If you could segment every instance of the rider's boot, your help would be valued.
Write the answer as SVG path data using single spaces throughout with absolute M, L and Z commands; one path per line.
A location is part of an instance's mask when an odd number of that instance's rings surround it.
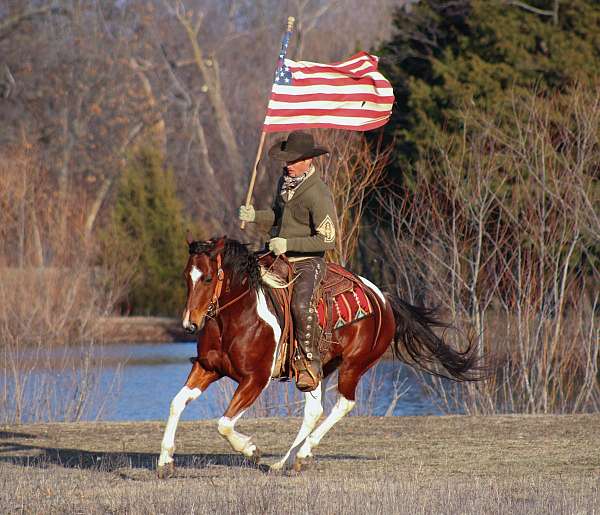
M 301 325 L 304 332 L 296 331 L 298 345 L 295 354 L 296 385 L 299 390 L 306 392 L 314 390 L 320 383 L 323 375 L 320 355 L 318 347 L 321 331 L 314 308 L 310 307 L 306 317 L 306 323 Z
M 296 372 L 296 385 L 302 391 L 313 391 L 319 384 L 322 377 L 322 367 L 318 347 L 321 330 L 319 324 L 315 304 L 315 293 L 325 273 L 325 261 L 321 258 L 312 258 L 293 263 L 296 275 L 294 289 L 292 295 L 292 309 L 294 320 L 294 329 L 297 346 L 294 356 L 294 368 Z

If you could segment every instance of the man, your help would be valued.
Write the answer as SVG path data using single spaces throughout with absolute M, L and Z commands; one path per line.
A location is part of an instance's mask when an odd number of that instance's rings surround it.
M 336 213 L 331 191 L 316 172 L 312 162 L 315 157 L 328 153 L 327 149 L 315 146 L 312 134 L 294 130 L 287 139 L 278 142 L 270 148 L 268 153 L 271 158 L 285 162 L 284 173 L 278 182 L 272 209 L 256 210 L 252 206 L 239 208 L 239 220 L 256 223 L 270 228 L 269 249 L 276 255 L 285 254 L 292 264 L 296 277 L 293 290 L 291 306 L 298 346 L 293 360 L 297 373 L 297 387 L 303 391 L 311 391 L 317 387 L 322 377 L 322 368 L 318 346 L 321 331 L 317 319 L 315 292 L 325 273 L 324 251 L 335 248 L 335 235 Z

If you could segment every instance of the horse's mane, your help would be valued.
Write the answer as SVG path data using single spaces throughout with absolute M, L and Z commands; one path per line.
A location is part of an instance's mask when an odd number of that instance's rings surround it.
M 222 252 L 223 266 L 229 268 L 234 276 L 239 278 L 248 277 L 248 286 L 255 291 L 259 289 L 262 283 L 261 276 L 261 268 L 259 264 L 257 256 L 252 252 L 248 250 L 247 245 L 233 239 L 225 238 Z M 210 255 L 215 250 L 216 246 L 220 239 L 214 238 L 207 241 L 194 241 L 189 244 L 189 254 L 200 254 L 205 253 Z
M 257 291 L 264 284 L 270 287 L 279 289 L 288 287 L 288 284 L 274 273 L 261 266 L 255 253 L 248 250 L 247 245 L 233 239 L 224 238 L 224 245 L 222 253 L 223 262 L 223 266 L 230 268 L 234 276 L 240 278 L 247 277 L 249 286 L 253 291 Z M 215 238 L 205 241 L 194 241 L 189 244 L 189 254 L 200 254 L 204 253 L 212 256 L 213 252 L 216 248 L 219 238 Z

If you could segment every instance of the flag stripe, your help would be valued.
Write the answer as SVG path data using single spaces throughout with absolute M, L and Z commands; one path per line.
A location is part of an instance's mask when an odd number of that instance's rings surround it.
M 365 131 L 374 129 L 383 126 L 387 122 L 388 118 L 385 119 L 360 125 L 350 125 L 337 122 L 333 123 L 320 121 L 319 122 L 301 123 L 276 123 L 264 124 L 263 131 L 268 133 L 273 132 L 280 132 L 311 128 L 333 128 L 346 130 Z
M 389 88 L 390 85 L 388 81 L 384 79 L 376 79 L 368 76 L 357 78 L 340 77 L 339 74 L 335 74 L 335 77 L 322 78 L 309 76 L 309 78 L 295 78 L 294 83 L 294 87 L 299 86 L 322 85 L 333 85 L 337 86 L 348 85 L 368 85 L 380 88 Z
M 290 69 L 292 72 L 301 71 L 305 73 L 322 72 L 345 72 L 351 76 L 354 74 L 361 76 L 370 71 L 374 71 L 378 68 L 372 63 L 365 62 L 359 65 L 354 65 L 346 67 L 332 67 L 327 65 L 313 66 L 304 66 L 300 67 L 296 66 L 291 66 Z
M 356 94 L 323 94 L 323 93 L 303 95 L 292 95 L 273 93 L 271 97 L 273 100 L 289 102 L 321 101 L 325 100 L 334 101 L 368 101 L 380 104 L 385 104 L 391 106 L 394 100 L 394 96 L 381 97 L 375 94 L 366 94 L 362 93 Z
M 334 107 L 333 109 L 303 109 L 302 114 L 316 116 L 324 115 L 325 116 L 329 115 L 354 117 L 377 118 L 382 117 L 382 111 L 359 109 L 347 109 Z M 281 117 L 298 116 L 298 111 L 293 109 L 273 109 L 267 108 L 267 116 L 276 117 Z
M 393 92 L 392 88 L 375 88 L 369 85 L 342 85 L 338 86 L 318 85 L 310 85 L 295 87 L 275 84 L 272 89 L 273 93 L 291 95 L 329 94 L 372 94 L 374 90 L 381 96 L 391 96 Z
M 337 102 L 321 101 L 309 101 L 297 103 L 291 102 L 280 102 L 275 100 L 271 100 L 268 105 L 268 109 L 283 109 L 294 110 L 297 112 L 306 109 L 331 109 L 335 108 L 346 109 L 357 109 L 376 110 L 382 112 L 389 112 L 391 103 L 381 104 L 372 102 L 358 101 Z

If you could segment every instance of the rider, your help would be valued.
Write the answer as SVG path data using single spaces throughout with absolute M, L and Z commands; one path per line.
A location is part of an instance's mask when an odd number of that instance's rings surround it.
M 318 348 L 318 343 L 321 331 L 317 319 L 315 292 L 325 273 L 324 251 L 335 248 L 336 213 L 331 191 L 319 176 L 312 163 L 313 158 L 330 152 L 325 148 L 315 146 L 312 134 L 299 131 L 290 132 L 287 139 L 278 142 L 270 148 L 268 153 L 271 158 L 284 162 L 283 174 L 278 181 L 272 208 L 264 210 L 255 210 L 252 206 L 239 208 L 239 220 L 270 227 L 269 249 L 276 255 L 285 254 L 290 262 L 296 275 L 291 302 L 297 348 L 294 358 L 297 375 L 297 387 L 303 391 L 311 391 L 317 387 L 322 377 L 322 366 Z

